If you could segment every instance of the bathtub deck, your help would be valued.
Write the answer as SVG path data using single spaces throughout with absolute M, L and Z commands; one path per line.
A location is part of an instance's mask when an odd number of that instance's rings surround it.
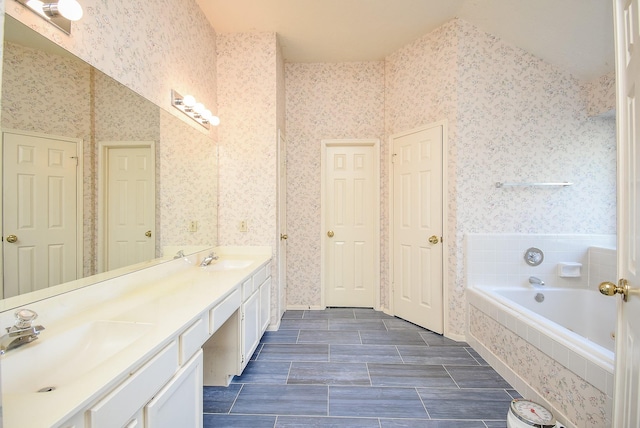
M 465 343 L 455 342 L 406 322 L 369 309 L 338 308 L 321 311 L 286 311 L 278 332 L 267 332 L 243 375 L 235 378 L 229 387 L 204 387 L 204 427 L 289 427 L 298 426 L 325 427 L 329 426 L 390 428 L 395 427 L 502 428 L 506 426 L 506 415 L 510 401 L 519 394 Z

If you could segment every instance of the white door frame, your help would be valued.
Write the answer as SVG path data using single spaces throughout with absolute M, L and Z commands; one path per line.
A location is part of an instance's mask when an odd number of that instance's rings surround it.
M 277 181 L 278 223 L 276 241 L 278 243 L 276 253 L 278 277 L 277 278 L 277 287 L 276 322 L 272 329 L 276 330 L 279 328 L 281 319 L 286 307 L 286 257 L 287 239 L 282 237 L 282 234 L 286 235 L 287 231 L 286 214 L 286 200 L 287 196 L 286 181 L 286 136 L 282 130 L 278 128 L 277 159 Z M 283 184 L 281 178 L 283 173 L 285 178 Z
M 97 208 L 98 220 L 97 253 L 97 264 L 96 268 L 98 273 L 105 271 L 107 224 L 106 220 L 107 216 L 106 192 L 109 150 L 113 148 L 149 148 L 151 152 L 151 167 L 154 177 L 151 184 L 151 190 L 153 194 L 153 199 L 156 200 L 155 177 L 156 173 L 155 146 L 155 141 L 104 141 L 98 143 L 98 210 Z M 157 220 L 156 212 L 154 207 L 154 224 Z M 155 223 L 154 226 L 154 242 L 156 239 Z M 157 245 L 153 245 L 155 246 L 157 251 Z
M 83 170 L 84 161 L 83 152 L 83 140 L 79 138 L 68 137 L 43 133 L 19 130 L 7 128 L 2 130 L 2 139 L 0 142 L 0 165 L 3 165 L 4 142 L 4 133 L 10 133 L 52 139 L 59 139 L 64 141 L 75 142 L 77 149 L 76 153 L 77 157 L 76 180 L 76 271 L 78 280 L 84 276 L 84 237 L 83 233 L 84 217 L 84 198 L 83 185 L 84 181 Z M 4 262 L 3 245 L 0 245 L 0 298 L 4 298 L 4 273 L 3 268 Z M 3 212 L 3 198 L 0 194 L 0 220 Z M 2 189 L 3 181 L 3 172 L 0 166 L 0 189 Z M 3 225 L 5 221 L 0 221 L 0 236 L 4 236 Z
M 442 201 L 443 234 L 442 238 L 443 252 L 442 268 L 443 302 L 443 324 L 444 336 L 457 340 L 464 340 L 464 336 L 455 334 L 453 336 L 449 331 L 449 301 L 448 272 L 449 258 L 451 242 L 456 237 L 451 237 L 447 235 L 448 229 L 448 182 L 448 120 L 445 119 L 440 121 L 435 122 L 409 130 L 400 132 L 389 136 L 389 151 L 388 160 L 389 182 L 389 195 L 388 212 L 389 224 L 387 225 L 389 237 L 389 275 L 388 273 L 389 306 L 388 310 L 391 315 L 395 314 L 393 292 L 393 281 L 394 253 L 393 249 L 395 238 L 393 231 L 394 217 L 394 192 L 393 155 L 394 151 L 393 142 L 395 138 L 438 127 L 442 127 Z
M 381 196 L 380 187 L 380 139 L 328 139 L 321 141 L 321 228 L 320 236 L 321 248 L 321 308 L 325 308 L 325 292 L 326 288 L 325 267 L 326 235 L 325 234 L 327 229 L 326 220 L 324 209 L 326 205 L 325 197 L 326 187 L 326 174 L 325 170 L 326 162 L 326 148 L 332 146 L 370 146 L 374 148 L 373 171 L 373 183 L 374 187 L 373 196 L 374 213 L 373 211 L 374 233 L 373 238 L 374 276 L 374 309 L 380 310 L 380 249 L 380 224 L 381 220 L 380 205 Z

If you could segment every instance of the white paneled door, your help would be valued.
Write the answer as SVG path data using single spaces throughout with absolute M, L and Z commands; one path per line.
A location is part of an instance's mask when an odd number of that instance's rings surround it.
M 78 195 L 81 182 L 77 177 L 79 167 L 80 141 L 76 139 L 15 131 L 4 131 L 3 136 L 3 244 L 4 298 L 45 288 L 76 279 L 81 265 L 78 259 L 79 249 L 79 237 L 78 224 L 82 225 L 82 218 L 78 219 Z
M 107 174 L 105 194 L 106 230 L 105 234 L 106 254 L 105 266 L 106 271 L 155 258 L 155 173 L 154 152 L 152 147 L 122 147 L 112 146 L 107 149 L 107 163 L 106 170 Z
M 640 13 L 638 0 L 614 0 L 616 38 L 618 163 L 618 265 L 619 291 L 628 290 L 627 299 L 619 299 L 616 338 L 616 354 L 613 427 L 618 428 L 640 427 L 640 344 L 640 206 L 640 107 L 638 103 L 638 87 L 640 83 L 640 52 L 635 52 L 640 46 Z
M 438 125 L 391 136 L 393 178 L 393 242 L 392 246 L 393 256 L 393 314 L 438 333 L 443 333 L 443 247 L 442 243 L 443 229 L 443 196 L 442 192 L 443 126 Z
M 379 178 L 378 174 L 379 150 L 378 140 L 326 140 L 322 142 L 324 147 L 323 208 L 324 272 L 325 306 L 362 307 L 374 307 L 378 306 L 376 291 L 379 287 L 378 235 L 379 225 Z

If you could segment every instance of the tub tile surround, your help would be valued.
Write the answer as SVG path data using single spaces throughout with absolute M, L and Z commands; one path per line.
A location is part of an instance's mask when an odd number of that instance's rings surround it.
M 96 284 L 26 305 L 38 313 L 37 324 L 42 324 L 45 328 L 36 342 L 10 351 L 1 358 L 5 361 L 1 368 L 6 367 L 8 358 L 20 358 L 20 352 L 44 342 L 79 326 L 105 320 L 138 323 L 149 323 L 153 326 L 147 333 L 101 364 L 99 370 L 92 370 L 72 381 L 73 388 L 63 387 L 49 394 L 21 393 L 8 394 L 4 391 L 4 415 L 6 426 L 52 426 L 75 414 L 115 387 L 147 360 L 172 341 L 179 332 L 187 327 L 211 306 L 221 301 L 234 290 L 246 276 L 269 261 L 271 257 L 271 247 L 214 247 L 221 260 L 226 258 L 251 260 L 250 265 L 244 268 L 223 271 L 203 270 L 197 265 L 212 249 L 193 254 L 180 259 L 171 259 L 161 264 L 149 263 L 151 267 L 112 278 Z M 0 312 L 0 326 L 11 326 L 14 321 L 14 309 Z M 37 413 L 30 412 L 26 407 L 39 409 Z
M 528 280 L 529 276 L 536 276 L 545 282 L 547 287 L 594 288 L 600 283 L 589 279 L 607 278 L 610 282 L 616 278 L 615 250 L 616 242 L 616 235 L 611 235 L 499 234 L 467 234 L 466 239 L 466 283 L 470 286 L 478 285 L 482 286 L 499 287 L 529 286 Z M 558 264 L 563 262 L 576 262 L 582 264 L 580 278 L 563 278 L 558 275 Z M 525 263 L 524 254 L 529 247 L 540 248 L 544 254 L 544 260 L 539 266 L 533 267 Z
M 571 348 L 543 334 L 535 328 L 526 324 L 517 313 L 500 310 L 482 294 L 475 291 L 474 286 L 529 288 L 528 279 L 530 275 L 538 276 L 547 283 L 547 287 L 595 289 L 600 281 L 616 276 L 615 235 L 581 235 L 471 234 L 466 237 L 467 259 L 468 341 L 480 354 L 493 367 L 524 396 L 550 405 L 561 421 L 571 427 L 608 427 L 611 421 L 613 386 L 613 365 L 609 362 L 590 361 Z M 582 262 L 582 276 L 578 278 L 559 278 L 557 266 L 561 262 Z M 528 247 L 536 247 L 544 250 L 545 258 L 539 267 L 528 266 L 522 257 Z

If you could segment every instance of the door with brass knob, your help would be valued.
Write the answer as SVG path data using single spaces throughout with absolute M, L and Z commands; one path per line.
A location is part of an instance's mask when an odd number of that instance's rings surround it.
M 434 245 L 439 243 L 439 238 L 437 236 L 433 235 L 428 238 L 429 243 L 434 244 Z
M 147 230 L 149 231 L 145 232 L 145 236 L 150 238 L 152 235 L 152 234 L 151 230 Z
M 7 236 L 6 241 L 9 243 L 16 243 L 18 241 L 18 237 L 15 235 L 12 234 Z
M 618 285 L 608 281 L 600 283 L 599 288 L 600 293 L 607 296 L 614 296 L 617 294 L 621 294 L 624 302 L 628 301 L 630 287 L 627 280 L 623 278 L 619 280 Z
M 334 232 L 331 230 L 330 230 L 327 232 L 327 236 L 331 238 L 334 237 Z
M 280 237 L 281 240 L 286 240 L 288 239 L 288 235 L 286 234 L 281 234 Z
M 617 186 L 617 216 L 618 220 L 617 235 L 617 274 L 620 279 L 617 285 L 605 285 L 605 292 L 626 295 L 626 300 L 618 302 L 616 326 L 616 354 L 614 372 L 613 411 L 610 427 L 640 427 L 640 413 L 638 409 L 638 397 L 640 393 L 640 312 L 639 288 L 640 284 L 640 236 L 637 232 L 640 221 L 640 208 L 637 203 L 640 198 L 640 188 L 637 184 L 637 178 L 640 171 L 640 157 L 636 156 L 640 149 L 640 133 L 635 131 L 640 127 L 640 111 L 637 107 L 639 95 L 637 89 L 640 84 L 640 52 L 637 48 L 640 43 L 640 33 L 638 29 L 638 11 L 640 7 L 640 0 L 614 0 L 613 5 L 615 38 L 616 54 L 616 92 L 618 101 L 617 108 L 617 155 L 618 163 Z

